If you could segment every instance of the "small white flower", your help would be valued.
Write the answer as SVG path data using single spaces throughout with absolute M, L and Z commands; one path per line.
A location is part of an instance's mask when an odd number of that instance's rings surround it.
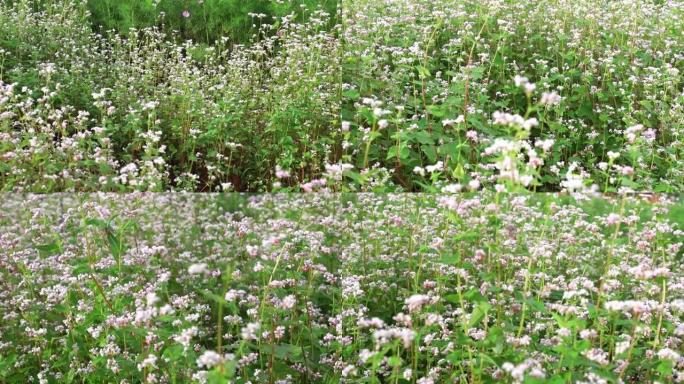
M 402 376 L 406 380 L 410 380 L 412 376 L 412 370 L 410 369 L 405 369 Z
M 357 371 L 355 366 L 353 365 L 348 365 L 342 370 L 341 375 L 343 377 L 353 376 L 355 375 Z
M 389 124 L 387 120 L 383 119 L 378 121 L 378 126 L 381 130 L 382 129 L 386 128 Z
M 241 331 L 241 337 L 245 340 L 256 340 L 258 337 L 257 332 L 259 331 L 260 327 L 259 323 L 248 323 L 247 326 L 242 328 Z
M 148 306 L 154 306 L 157 302 L 161 301 L 155 292 L 151 292 L 146 295 L 146 302 Z
M 549 92 L 551 93 L 544 92 L 540 101 L 540 103 L 547 106 L 551 106 L 560 104 L 561 100 L 561 97 L 555 92 Z
M 429 165 L 425 167 L 425 169 L 428 173 L 432 173 L 442 171 L 443 169 L 443 163 L 442 161 L 438 161 L 437 163 L 433 165 Z
M 430 297 L 426 295 L 415 294 L 405 300 L 405 304 L 406 304 L 410 313 L 418 311 L 424 305 L 430 302 Z
M 205 367 L 208 369 L 210 369 L 222 363 L 223 359 L 221 355 L 216 352 L 212 350 L 207 350 L 196 360 L 197 364 L 200 368 Z
M 674 362 L 679 362 L 680 358 L 681 360 L 681 355 L 677 352 L 669 348 L 663 348 L 657 352 L 657 356 L 661 359 L 666 360 L 670 360 Z
M 198 264 L 193 264 L 189 266 L 188 271 L 188 273 L 192 275 L 203 274 L 207 274 L 209 271 L 206 263 L 196 263 Z
M 450 184 L 442 188 L 442 191 L 446 193 L 457 193 L 461 191 L 462 189 L 462 185 L 457 183 L 453 183 L 455 184 Z
M 284 298 L 283 299 L 281 303 L 281 308 L 286 310 L 290 310 L 295 307 L 297 301 L 295 296 L 293 295 L 289 295 Z

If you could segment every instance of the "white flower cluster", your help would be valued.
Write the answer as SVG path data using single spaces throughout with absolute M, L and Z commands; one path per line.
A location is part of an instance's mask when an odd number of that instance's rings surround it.
M 495 124 L 507 126 L 518 126 L 523 128 L 528 131 L 532 128 L 538 126 L 539 123 L 537 119 L 535 118 L 526 119 L 520 115 L 501 112 L 496 110 L 493 114 L 493 120 Z
M 536 88 L 536 84 L 529 82 L 529 78 L 517 75 L 514 78 L 514 82 L 517 87 L 519 87 L 523 88 L 525 92 L 528 96 L 532 94 Z
M 207 350 L 195 361 L 200 368 L 205 367 L 209 369 L 222 364 L 226 361 L 234 360 L 235 356 L 231 354 L 220 355 L 220 354 L 212 350 Z
M 647 302 L 635 300 L 628 300 L 622 301 L 614 300 L 612 301 L 607 301 L 604 305 L 605 309 L 618 312 L 640 314 L 652 311 L 652 305 Z
M 439 297 L 432 296 L 419 294 L 415 294 L 404 300 L 410 314 L 419 311 L 424 305 L 436 303 L 439 299 Z
M 415 331 L 408 328 L 399 328 L 395 327 L 386 329 L 378 330 L 373 333 L 373 337 L 376 343 L 376 347 L 379 347 L 388 343 L 394 339 L 397 339 L 402 341 L 404 347 L 409 348 L 416 335 Z
M 523 381 L 526 373 L 532 377 L 539 379 L 543 379 L 546 375 L 543 369 L 541 368 L 539 363 L 531 359 L 529 359 L 519 364 L 515 365 L 509 362 L 503 363 L 501 367 L 504 371 L 510 375 L 514 382 L 519 383 Z
M 555 92 L 549 92 L 551 93 L 544 92 L 541 97 L 540 102 L 542 105 L 550 106 L 559 105 L 562 100 L 561 96 L 560 96 Z
M 344 172 L 351 170 L 354 168 L 352 164 L 344 163 L 339 163 L 337 164 L 325 164 L 325 176 L 333 180 L 337 181 L 341 181 Z

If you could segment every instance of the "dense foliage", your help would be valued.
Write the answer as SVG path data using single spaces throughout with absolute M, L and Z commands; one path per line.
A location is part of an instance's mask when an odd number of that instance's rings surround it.
M 419 383 L 681 383 L 684 379 L 684 231 L 684 203 L 658 196 L 602 198 L 582 196 L 478 194 L 474 196 L 278 194 L 252 196 L 179 194 L 5 195 L 0 202 L 0 383 L 85 383 Z

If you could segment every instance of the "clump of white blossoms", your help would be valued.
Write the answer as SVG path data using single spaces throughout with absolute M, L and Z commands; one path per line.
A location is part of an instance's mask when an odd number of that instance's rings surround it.
M 247 340 L 257 340 L 258 338 L 258 332 L 260 329 L 260 324 L 258 323 L 252 322 L 254 323 L 249 323 L 244 327 L 241 330 L 241 335 L 242 339 Z
M 684 360 L 680 354 L 680 353 L 669 348 L 664 348 L 660 350 L 657 353 L 658 358 L 665 360 L 669 360 L 672 361 L 676 363 L 680 363 Z
M 463 123 L 465 120 L 465 119 L 464 115 L 460 115 L 455 119 L 446 119 L 442 120 L 442 124 L 444 127 L 449 126 L 454 126 L 454 125 Z
M 196 361 L 199 368 L 205 367 L 209 369 L 222 364 L 226 361 L 234 360 L 235 356 L 231 354 L 220 355 L 220 354 L 212 350 L 206 350 Z
M 194 263 L 196 264 L 191 264 L 188 268 L 188 273 L 191 275 L 207 274 L 210 273 L 206 263 Z
M 431 297 L 431 296 L 419 294 L 415 294 L 406 299 L 405 303 L 410 314 L 419 311 L 423 306 L 427 304 L 435 301 L 435 298 Z
M 515 383 L 522 383 L 524 379 L 526 374 L 532 377 L 539 379 L 543 379 L 546 375 L 544 371 L 540 366 L 539 362 L 532 359 L 528 359 L 517 365 L 512 364 L 514 363 L 507 362 L 503 363 L 501 367 L 506 373 L 510 374 Z
M 529 96 L 535 91 L 536 87 L 535 83 L 531 83 L 527 77 L 516 75 L 514 78 L 514 82 L 517 87 L 522 87 L 525 92 L 527 96 Z
M 581 191 L 584 187 L 584 178 L 579 174 L 574 173 L 570 168 L 565 175 L 565 179 L 561 182 L 561 186 L 565 189 L 570 192 L 574 192 Z
M 461 184 L 457 183 L 453 183 L 443 187 L 442 190 L 443 193 L 458 193 L 462 191 L 463 187 Z
M 638 134 L 644 130 L 644 126 L 642 124 L 638 124 L 633 126 L 629 127 L 625 130 L 625 136 L 630 144 L 634 144 L 638 138 Z
M 280 303 L 280 307 L 285 310 L 290 310 L 294 308 L 297 302 L 296 296 L 294 295 L 289 295 L 285 297 L 284 297 Z
M 494 124 L 512 127 L 517 126 L 521 127 L 528 131 L 532 128 L 538 126 L 539 122 L 536 118 L 532 118 L 526 119 L 520 115 L 501 112 L 496 110 L 492 115 Z
M 500 180 L 509 181 L 516 184 L 520 184 L 527 187 L 534 179 L 532 175 L 526 172 L 525 168 L 518 165 L 518 155 L 523 148 L 530 150 L 531 148 L 528 142 L 524 141 L 503 139 L 498 137 L 490 146 L 486 148 L 483 154 L 486 156 L 500 155 L 498 159 L 494 165 L 499 172 L 497 178 Z
M 345 163 L 340 163 L 336 164 L 325 164 L 325 175 L 326 177 L 335 181 L 341 181 L 343 177 L 344 172 L 351 170 L 355 167 L 351 164 Z
M 597 186 L 593 185 L 587 186 L 586 182 L 588 175 L 584 170 L 580 169 L 578 163 L 573 163 L 569 165 L 569 166 L 564 178 L 561 182 L 560 185 L 564 190 L 572 193 L 577 192 L 584 192 L 589 193 L 595 190 Z
M 289 178 L 290 176 L 290 172 L 286 170 L 282 169 L 280 165 L 276 165 L 275 174 L 276 178 L 279 179 Z
M 560 95 L 557 94 L 559 93 L 553 92 L 544 92 L 541 97 L 540 102 L 542 105 L 549 106 L 559 105 L 561 103 L 562 99 Z
M 441 161 L 439 161 L 435 163 L 436 164 L 426 166 L 425 169 L 428 173 L 433 173 L 442 171 L 444 168 L 444 163 Z
M 184 330 L 178 335 L 173 337 L 173 339 L 184 347 L 184 350 L 187 350 L 189 348 L 192 338 L 198 335 L 199 329 L 195 326 L 190 327 Z
M 378 330 L 373 333 L 373 337 L 376 343 L 376 349 L 377 349 L 395 339 L 401 340 L 405 348 L 409 348 L 417 333 L 411 329 L 407 328 L 402 328 L 395 327 L 391 328 Z

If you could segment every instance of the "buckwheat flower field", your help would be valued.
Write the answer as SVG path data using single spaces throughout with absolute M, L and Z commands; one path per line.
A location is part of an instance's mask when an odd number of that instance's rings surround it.
M 684 384 L 684 0 L 0 0 L 0 384 L 488 384 Z
M 631 0 L 611 1 L 598 0 L 511 1 L 491 0 L 350 0 L 343 3 L 343 119 L 347 122 L 344 145 L 346 159 L 366 171 L 356 179 L 381 179 L 407 190 L 472 189 L 476 186 L 514 183 L 533 190 L 579 189 L 593 186 L 605 192 L 623 189 L 670 192 L 684 188 L 684 26 L 684 1 Z
M 339 119 L 339 57 L 337 3 L 328 1 L 256 1 L 255 10 L 268 7 L 271 13 L 247 13 L 249 2 L 238 0 L 184 1 L 203 8 L 224 9 L 237 8 L 235 18 L 246 18 L 256 27 L 245 37 L 233 35 L 219 36 L 210 44 L 184 39 L 193 35 L 187 29 L 196 24 L 210 26 L 195 12 L 183 18 L 181 31 L 164 29 L 168 19 L 162 9 L 179 6 L 176 0 L 159 1 L 156 24 L 128 31 L 127 35 L 113 31 L 94 33 L 86 1 L 72 0 L 48 1 L 38 10 L 34 0 L 0 1 L 0 190 L 43 192 L 68 191 L 221 191 L 270 189 L 277 165 L 292 172 L 291 183 L 307 180 L 321 173 L 326 159 L 331 157 L 336 139 L 335 121 Z M 105 0 L 93 0 L 88 2 L 115 11 Z M 121 0 L 134 3 L 154 3 L 148 0 Z M 217 22 L 233 21 L 219 17 Z
M 0 381 L 10 382 L 247 383 L 523 383 L 684 382 L 684 273 L 682 255 L 684 202 L 676 199 L 646 197 L 522 196 L 483 193 L 475 195 L 378 195 L 372 194 L 244 195 L 113 194 L 3 196 L 1 222 Z

